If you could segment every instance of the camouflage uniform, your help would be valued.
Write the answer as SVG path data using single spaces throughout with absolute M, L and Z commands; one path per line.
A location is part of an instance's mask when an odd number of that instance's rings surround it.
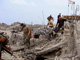
M 23 41 L 25 45 L 26 45 L 29 50 L 30 47 L 30 41 L 31 35 L 31 31 L 28 27 L 24 27 L 23 30 Z M 28 34 L 30 30 L 30 34 L 28 36 Z

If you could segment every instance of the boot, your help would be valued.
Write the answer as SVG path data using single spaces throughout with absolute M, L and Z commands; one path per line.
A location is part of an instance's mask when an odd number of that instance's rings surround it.
M 53 38 L 55 38 L 59 35 L 56 34 L 54 34 Z
M 61 32 L 61 34 L 64 34 L 64 32 Z

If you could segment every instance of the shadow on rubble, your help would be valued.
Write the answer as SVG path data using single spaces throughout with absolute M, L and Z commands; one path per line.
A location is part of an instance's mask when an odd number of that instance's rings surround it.
M 60 48 L 52 52 L 47 53 L 45 56 L 48 56 L 52 55 L 56 56 L 60 56 L 62 52 L 61 53 L 62 49 L 63 48 Z M 42 56 L 37 56 L 36 60 L 44 60 L 49 58 L 47 57 L 47 58 Z
M 49 59 L 44 57 L 39 56 L 35 59 L 38 60 L 42 60 Z

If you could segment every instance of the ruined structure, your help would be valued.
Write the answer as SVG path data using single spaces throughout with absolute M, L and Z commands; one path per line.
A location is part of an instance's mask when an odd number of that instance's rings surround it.
M 44 34 L 39 37 L 41 38 L 37 39 L 33 38 L 31 40 L 31 49 L 29 50 L 25 49 L 24 51 L 24 47 L 20 44 L 22 44 L 22 32 L 15 32 L 17 33 L 10 32 L 14 29 L 10 27 L 12 26 L 15 27 L 14 25 L 9 26 L 9 28 L 7 28 L 7 31 L 5 30 L 0 30 L 0 31 L 8 32 L 6 33 L 9 35 L 10 41 L 10 45 L 12 48 L 14 52 L 14 53 L 17 57 L 18 58 L 14 58 L 5 52 L 2 54 L 2 58 L 5 60 L 7 59 L 8 60 L 8 59 L 15 60 L 13 59 L 18 60 L 24 60 L 24 59 L 28 60 L 32 58 L 34 60 L 38 60 L 42 58 L 42 59 L 47 60 L 80 60 L 80 35 L 79 37 L 80 33 L 79 34 L 80 30 L 80 20 L 78 15 L 78 18 L 74 16 L 64 16 L 66 19 L 71 20 L 73 21 L 70 23 L 65 23 L 69 25 L 66 25 L 65 33 L 62 35 L 59 33 L 58 32 L 58 37 L 54 38 L 51 38 L 51 41 L 48 40 L 44 35 Z M 34 24 L 34 26 L 28 25 L 33 28 L 32 31 L 32 33 L 34 33 L 36 29 L 41 28 L 39 27 L 43 27 L 41 25 L 36 28 Z M 15 29 L 17 30 L 16 27 Z M 45 30 L 44 28 L 43 30 Z

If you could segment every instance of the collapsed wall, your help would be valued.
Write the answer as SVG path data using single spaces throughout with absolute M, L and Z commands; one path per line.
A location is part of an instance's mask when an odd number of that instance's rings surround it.
M 76 47 L 75 48 L 77 51 L 77 56 L 76 57 L 80 59 L 80 21 L 75 21 L 74 24 L 74 32 L 75 44 Z
M 66 49 L 67 47 L 67 53 L 63 54 L 63 56 L 56 58 L 59 60 L 80 60 L 80 21 L 78 20 L 73 20 L 72 23 L 69 23 L 69 31 L 70 29 L 69 39 L 67 45 Z M 65 49 L 64 47 L 63 49 Z
M 69 58 L 66 60 L 80 60 L 80 21 L 74 20 L 73 22 L 69 24 L 70 26 L 70 38 L 68 42 L 68 53 L 66 57 Z

